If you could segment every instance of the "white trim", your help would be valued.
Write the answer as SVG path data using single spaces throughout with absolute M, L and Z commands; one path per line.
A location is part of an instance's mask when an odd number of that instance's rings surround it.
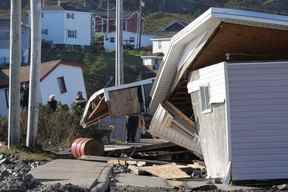
M 224 65 L 225 83 L 225 89 L 226 99 L 225 106 L 226 120 L 227 138 L 227 149 L 228 157 L 229 169 L 225 178 L 226 181 L 224 182 L 229 183 L 231 179 L 232 181 L 232 164 L 231 166 L 232 158 L 232 152 L 231 145 L 232 147 L 231 140 L 231 124 L 230 107 L 230 102 L 229 85 L 229 79 L 227 67 L 227 63 L 225 62 L 224 61 Z
M 166 37 L 160 38 L 162 37 L 156 38 L 158 37 L 155 38 L 151 38 L 151 41 L 169 41 L 173 38 L 171 37 Z

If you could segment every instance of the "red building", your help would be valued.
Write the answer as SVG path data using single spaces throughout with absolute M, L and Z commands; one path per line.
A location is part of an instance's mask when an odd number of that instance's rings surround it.
M 137 32 L 138 16 L 139 15 L 138 12 L 131 12 L 129 13 L 124 13 L 123 26 L 123 30 L 130 32 Z M 105 12 L 97 12 L 95 16 L 95 31 L 98 32 L 102 32 L 106 33 L 107 31 L 107 13 Z M 109 31 L 107 32 L 114 32 L 115 30 L 115 14 L 110 14 L 109 21 Z

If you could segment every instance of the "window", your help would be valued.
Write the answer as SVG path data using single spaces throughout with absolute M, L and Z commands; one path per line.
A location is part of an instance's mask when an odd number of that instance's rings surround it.
M 74 19 L 74 13 L 67 13 L 66 16 L 67 19 Z
M 44 35 L 48 35 L 48 29 L 42 29 L 42 34 Z
M 127 20 L 125 20 L 121 23 L 123 23 L 123 30 L 126 31 L 127 29 L 128 24 Z
M 75 30 L 68 30 L 67 33 L 68 38 L 75 39 L 77 39 L 77 31 Z
M 44 13 L 41 13 L 41 17 L 44 18 Z
M 63 75 L 62 77 L 59 77 L 57 78 L 58 84 L 59 89 L 61 94 L 63 94 L 67 92 L 67 90 L 65 82 Z
M 135 37 L 130 37 L 129 40 L 130 43 L 134 43 L 135 41 Z
M 115 42 L 115 38 L 113 37 L 111 37 L 110 40 L 111 43 L 114 43 Z
M 201 104 L 202 112 L 207 112 L 211 111 L 210 97 L 209 92 L 209 86 L 201 86 L 200 88 Z

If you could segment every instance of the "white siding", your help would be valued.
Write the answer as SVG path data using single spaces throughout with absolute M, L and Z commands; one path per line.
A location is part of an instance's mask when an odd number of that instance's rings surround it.
M 47 103 L 48 99 L 51 94 L 55 95 L 57 100 L 61 102 L 63 104 L 68 104 L 69 106 L 74 103 L 73 102 L 75 98 L 78 91 L 82 91 L 85 98 L 87 98 L 85 86 L 83 77 L 82 70 L 80 67 L 76 67 L 63 65 L 61 65 L 58 67 L 48 75 L 45 79 L 41 81 L 40 86 L 41 87 L 42 103 L 45 104 Z M 61 94 L 60 90 L 58 85 L 57 78 L 63 76 L 65 81 L 67 92 L 63 94 Z
M 48 29 L 48 35 L 42 34 L 42 37 L 44 40 L 51 41 L 55 44 L 64 44 L 64 20 L 65 12 L 63 11 L 47 11 L 43 10 L 42 13 L 42 30 Z
M 196 122 L 197 127 L 199 130 L 199 134 L 201 142 L 201 148 L 204 159 L 207 169 L 207 173 L 208 177 L 215 178 L 226 178 L 229 172 L 229 159 L 228 144 L 227 135 L 228 133 L 226 123 L 226 105 L 225 101 L 226 97 L 225 84 L 225 74 L 224 63 L 220 63 L 215 65 L 203 68 L 192 72 L 188 85 L 188 90 L 191 95 L 192 102 L 194 115 Z M 211 111 L 207 112 L 202 112 L 200 91 L 199 90 L 202 85 L 209 85 L 210 99 L 211 107 Z
M 0 49 L 0 65 L 7 64 L 9 63 L 10 54 L 8 53 L 10 52 L 9 49 Z
M 225 80 L 224 63 L 219 63 L 221 64 L 218 64 L 203 68 L 198 70 L 199 74 L 199 79 L 197 80 L 192 81 L 190 80 L 188 84 L 188 92 L 191 93 L 197 91 L 199 91 L 200 87 L 201 86 L 205 85 L 209 85 L 210 99 L 210 103 L 223 103 L 225 100 L 226 95 L 225 88 Z
M 104 38 L 104 49 L 109 52 L 114 51 L 115 49 L 115 44 L 116 40 L 115 36 L 115 32 L 111 32 L 107 34 L 107 38 Z M 129 44 L 134 46 L 134 48 L 136 48 L 137 42 L 137 33 L 125 31 L 123 31 L 123 44 L 125 45 Z M 151 41 L 152 36 L 150 35 L 143 34 L 141 38 L 141 46 L 143 47 L 147 47 L 152 45 L 152 39 Z M 134 42 L 129 42 L 130 38 L 134 38 Z M 114 42 L 110 42 L 111 38 L 114 38 Z
M 42 34 L 42 38 L 48 41 L 52 41 L 55 44 L 76 45 L 85 46 L 91 46 L 91 33 L 92 27 L 91 14 L 87 12 L 72 11 L 58 10 L 42 10 L 42 30 L 48 30 L 48 34 Z M 68 38 L 68 30 L 77 31 L 77 38 Z M 69 13 L 74 13 L 74 19 L 67 19 L 66 14 Z
M 170 39 L 168 38 L 164 38 L 162 39 L 154 39 L 152 40 L 153 44 L 153 49 L 152 53 L 155 54 L 163 53 L 165 55 L 167 54 L 170 47 Z
M 64 28 L 65 44 L 72 45 L 90 46 L 91 44 L 91 32 L 92 28 L 91 27 L 92 23 L 91 18 L 91 14 L 87 12 L 67 11 L 65 12 L 64 21 Z M 77 31 L 77 38 L 69 38 L 68 35 L 68 30 Z M 66 16 L 67 13 L 73 13 L 74 15 L 74 19 L 68 19 Z
M 254 180 L 277 179 L 288 179 L 288 173 L 288 106 L 288 62 L 282 63 L 266 63 L 232 64 L 227 65 L 229 83 L 231 140 L 232 160 L 232 180 Z

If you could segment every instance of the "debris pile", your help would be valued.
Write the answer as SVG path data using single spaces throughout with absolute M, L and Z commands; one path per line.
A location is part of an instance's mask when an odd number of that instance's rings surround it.
M 35 168 L 46 162 L 34 161 L 34 162 L 22 160 L 17 159 L 15 156 L 8 156 L 0 155 L 0 191 L 3 192 L 7 191 L 27 192 L 25 191 L 32 192 L 62 192 L 66 191 L 77 192 L 88 192 L 88 189 L 84 189 L 74 185 L 70 184 L 65 185 L 57 184 L 48 186 L 41 184 L 41 182 L 37 180 L 29 173 L 31 168 Z
M 32 175 L 29 174 L 30 169 L 39 165 L 41 163 L 37 162 L 33 162 L 33 163 L 27 161 L 17 160 L 15 157 L 11 156 L 4 157 L 4 155 L 1 155 L 0 159 L 0 191 L 25 191 L 30 190 L 40 185 L 40 183 L 34 179 L 33 179 Z

